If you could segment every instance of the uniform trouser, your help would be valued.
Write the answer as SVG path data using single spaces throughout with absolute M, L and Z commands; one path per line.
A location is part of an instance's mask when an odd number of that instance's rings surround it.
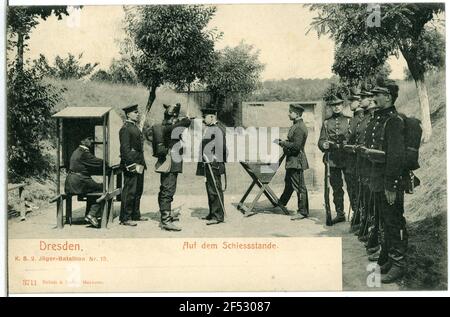
M 135 220 L 139 219 L 141 217 L 140 210 L 140 201 L 143 191 L 144 177 L 144 173 L 140 174 L 136 173 L 124 172 L 124 183 L 122 191 L 120 217 L 120 221 Z
M 376 199 L 375 194 L 373 194 L 370 203 L 369 208 L 368 227 L 367 234 L 368 232 L 368 237 L 367 248 L 372 248 L 378 246 L 380 243 L 380 232 L 379 228 L 380 220 L 380 216 L 379 205 Z
M 345 216 L 344 211 L 344 200 L 343 179 L 342 175 L 343 173 L 347 185 L 350 181 L 349 178 L 349 174 L 345 172 L 345 168 L 330 167 L 330 184 L 333 190 L 333 200 L 335 207 L 336 212 L 338 216 Z
M 86 209 L 86 215 L 89 215 L 95 218 L 99 216 L 100 214 L 101 204 L 96 202 L 96 200 L 100 197 L 91 196 L 87 196 Z M 102 183 L 92 182 L 89 187 L 89 193 L 96 192 L 102 192 L 103 190 L 103 185 Z
M 221 179 L 221 175 L 217 175 L 213 173 L 213 176 L 207 167 L 205 169 L 206 181 L 206 189 L 208 200 L 209 209 L 209 213 L 208 218 L 219 221 L 224 221 L 224 211 L 222 207 L 221 203 L 219 199 L 219 195 L 223 204 L 224 202 L 224 197 L 222 187 Z M 214 185 L 213 178 L 214 178 L 216 185 Z
M 308 194 L 304 179 L 304 174 L 303 170 L 299 169 L 287 169 L 284 181 L 285 181 L 285 187 L 279 201 L 282 205 L 286 206 L 292 195 L 294 191 L 297 193 L 298 203 L 298 212 L 301 214 L 306 216 L 309 215 L 309 211 Z
M 399 267 L 404 268 L 406 261 L 405 257 L 407 249 L 408 240 L 408 236 L 406 228 L 406 221 L 403 215 L 404 211 L 404 191 L 397 191 L 395 201 L 393 205 L 389 205 L 384 192 L 377 192 L 375 196 L 376 202 L 379 207 L 380 224 L 381 250 L 380 256 L 378 262 L 379 265 L 383 265 L 389 260 L 395 265 Z
M 358 237 L 366 236 L 368 231 L 369 226 L 369 222 L 371 215 L 373 212 L 374 196 L 365 180 L 362 180 L 361 188 L 361 192 L 359 204 L 360 204 L 361 222 Z
M 358 178 L 357 174 L 353 173 L 346 173 L 345 175 L 344 173 L 346 180 L 347 190 L 350 202 L 351 210 L 355 213 L 357 209 L 358 201 Z
M 362 199 L 361 200 L 362 194 L 362 184 L 358 175 L 354 175 L 356 184 L 355 187 L 355 207 L 352 206 L 353 212 L 351 223 L 352 226 L 357 226 L 361 224 L 361 211 L 362 207 L 361 203 Z
M 177 180 L 178 173 L 161 173 L 160 180 L 160 190 L 158 196 L 158 202 L 161 215 L 161 224 L 166 224 L 170 222 L 171 218 L 171 203 L 173 202 L 173 198 L 176 192 Z

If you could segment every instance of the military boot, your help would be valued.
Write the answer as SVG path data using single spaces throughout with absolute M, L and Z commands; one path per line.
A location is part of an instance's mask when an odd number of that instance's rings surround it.
M 161 224 L 161 228 L 164 230 L 171 231 L 181 231 L 182 229 L 178 227 L 174 224 L 170 222 L 169 223 Z
M 404 273 L 404 269 L 403 268 L 396 265 L 392 265 L 392 266 L 388 272 L 383 278 L 382 276 L 381 282 L 384 284 L 388 284 L 393 283 L 397 281 L 401 278 L 402 278 Z
M 371 248 L 367 248 L 366 250 L 368 255 L 374 254 L 375 253 L 379 251 L 380 250 L 380 246 L 378 245 L 376 246 Z
M 391 261 L 387 261 L 385 264 L 381 265 L 380 269 L 380 273 L 383 274 L 387 274 L 390 270 L 392 267 L 392 263 Z
M 181 212 L 181 208 L 177 208 L 173 210 L 172 209 L 170 216 L 170 221 L 172 222 L 176 221 L 179 221 L 179 219 Z
M 352 225 L 349 230 L 349 233 L 355 233 L 359 232 L 360 228 L 360 224 L 355 224 L 357 225 Z
M 341 222 L 345 222 L 346 221 L 345 214 L 341 211 L 339 212 L 337 212 L 337 216 L 332 220 L 332 223 L 333 225 Z
M 300 220 L 308 217 L 308 214 L 304 212 L 298 211 L 292 215 L 290 219 L 293 220 Z
M 368 256 L 368 260 L 372 262 L 378 261 L 378 260 L 380 256 L 380 251 L 379 253 L 378 251 Z

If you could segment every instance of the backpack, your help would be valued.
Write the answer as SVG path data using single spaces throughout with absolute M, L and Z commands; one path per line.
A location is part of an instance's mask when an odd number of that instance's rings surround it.
M 153 137 L 152 142 L 153 157 L 159 158 L 167 156 L 168 150 L 164 145 L 164 126 L 161 124 L 157 124 L 152 126 L 152 133 Z
M 405 193 L 412 194 L 414 193 L 414 188 L 420 185 L 420 180 L 416 177 L 412 171 L 416 170 L 420 167 L 419 162 L 419 150 L 421 143 L 422 132 L 421 121 L 418 119 L 406 116 L 407 115 L 400 113 L 392 115 L 392 117 L 396 116 L 402 120 L 404 124 L 405 155 L 405 167 L 408 171 L 408 179 L 405 183 Z M 383 139 L 384 137 L 384 130 L 389 119 L 384 123 L 383 130 Z
M 419 162 L 419 149 L 421 144 L 422 132 L 421 122 L 418 118 L 409 117 L 402 113 L 399 113 L 392 115 L 392 118 L 396 116 L 402 120 L 404 124 L 404 129 L 405 151 L 405 168 L 410 171 L 414 171 L 420 167 Z M 383 130 L 383 139 L 384 137 L 384 130 L 389 119 L 384 123 Z

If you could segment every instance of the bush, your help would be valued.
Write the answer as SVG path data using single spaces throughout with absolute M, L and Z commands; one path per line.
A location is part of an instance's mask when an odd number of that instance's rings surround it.
M 8 167 L 8 178 L 10 181 L 17 182 L 31 176 L 46 176 L 51 168 L 50 161 L 47 154 L 44 154 L 42 141 L 51 137 L 49 133 L 54 124 L 51 118 L 51 113 L 55 104 L 61 99 L 59 93 L 53 86 L 44 83 L 35 68 L 24 70 L 19 72 L 13 67 L 8 71 L 7 92 L 7 122 L 8 128 L 7 133 L 8 143 L 7 147 Z
M 138 79 L 129 61 L 123 59 L 117 60 L 113 59 L 112 63 L 109 69 L 109 74 L 111 78 L 111 82 L 116 83 L 121 83 L 135 85 L 138 83 Z
M 97 81 L 108 82 L 112 82 L 112 78 L 110 74 L 106 71 L 102 70 L 98 70 L 91 78 L 91 80 Z
M 79 54 L 77 57 L 72 54 L 68 53 L 68 56 L 64 58 L 59 56 L 60 55 L 56 56 L 53 67 L 48 63 L 47 59 L 44 55 L 40 54 L 38 59 L 33 60 L 33 68 L 38 76 L 46 76 L 58 78 L 63 79 L 69 79 L 73 78 L 78 79 L 90 75 L 98 65 L 98 63 L 93 64 L 89 63 L 82 65 L 81 60 L 83 54 Z

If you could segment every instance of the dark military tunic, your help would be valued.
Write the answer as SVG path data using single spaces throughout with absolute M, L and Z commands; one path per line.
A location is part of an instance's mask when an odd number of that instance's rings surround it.
M 359 222 L 360 216 L 357 211 L 358 209 L 358 197 L 360 194 L 358 177 L 357 168 L 357 152 L 347 152 L 346 165 L 346 172 L 348 176 L 347 188 L 350 199 L 351 207 L 354 212 L 352 217 L 356 217 L 356 220 L 352 219 L 352 224 L 357 225 Z M 348 140 L 347 144 L 352 145 L 357 145 L 358 132 L 359 132 L 361 124 L 365 117 L 358 114 L 350 119 L 350 131 Z
M 362 237 L 366 236 L 369 228 L 368 222 L 370 216 L 369 211 L 373 211 L 372 204 L 373 197 L 372 196 L 368 184 L 368 178 L 370 174 L 371 162 L 359 153 L 357 153 L 355 167 L 358 180 L 358 185 L 356 197 L 356 209 L 359 214 L 361 225 L 358 235 Z M 369 111 L 365 109 L 363 119 L 357 123 L 354 131 L 352 130 L 351 140 L 354 140 L 355 145 L 365 146 L 365 141 L 367 126 L 372 119 L 372 117 Z
M 225 174 L 225 165 L 227 158 L 226 136 L 225 127 L 221 123 L 217 123 L 210 126 L 207 126 L 204 131 L 200 151 L 200 161 L 197 165 L 196 176 L 206 176 L 206 189 L 208 197 L 209 213 L 207 217 L 208 219 L 220 221 L 224 221 L 224 211 L 220 203 L 219 196 L 224 204 L 224 197 L 222 187 L 221 175 Z M 211 164 L 213 173 L 212 174 L 205 163 L 206 161 L 203 156 L 205 154 Z M 215 188 L 213 178 L 216 182 L 217 188 Z
M 343 149 L 343 145 L 347 144 L 350 134 L 350 118 L 345 116 L 341 113 L 337 114 L 333 113 L 331 117 L 325 120 L 322 126 L 318 144 L 320 150 L 325 153 L 324 156 L 324 161 L 328 162 L 330 169 L 330 184 L 333 190 L 333 201 L 335 206 L 336 212 L 339 217 L 344 217 L 344 194 L 342 173 L 349 184 L 348 175 L 346 172 L 346 164 L 347 154 Z M 323 147 L 324 143 L 328 141 L 334 142 L 328 150 Z
M 103 160 L 96 157 L 91 153 L 87 147 L 80 146 L 71 154 L 70 163 L 68 174 L 65 181 L 65 194 L 82 194 L 99 192 L 97 193 L 103 192 L 103 184 L 95 182 L 90 175 L 101 174 L 102 172 L 103 164 Z M 87 202 L 87 212 L 94 217 L 96 217 L 101 205 L 95 202 L 96 197 L 88 197 Z
M 188 127 L 191 123 L 191 119 L 185 118 L 174 124 L 165 124 L 162 126 L 163 130 L 163 136 L 162 153 L 170 153 L 171 165 L 169 173 L 161 173 L 160 178 L 160 190 L 158 196 L 158 200 L 161 217 L 161 224 L 167 224 L 171 219 L 171 204 L 176 191 L 178 173 L 182 173 L 183 169 L 181 139 L 181 135 L 187 126 Z M 167 158 L 164 156 L 163 160 Z
M 286 206 L 294 190 L 297 194 L 298 200 L 298 212 L 304 216 L 308 216 L 309 212 L 308 194 L 304 178 L 304 173 L 303 171 L 309 168 L 308 160 L 304 151 L 305 144 L 308 136 L 308 131 L 303 119 L 299 118 L 288 131 L 287 141 L 282 141 L 280 145 L 286 155 L 286 166 L 285 187 L 283 193 L 280 198 L 280 203 L 285 206 Z
M 374 118 L 369 124 L 367 128 L 366 139 L 366 146 L 371 149 L 381 150 L 385 152 L 385 163 L 376 163 L 372 165 L 369 184 L 370 188 L 375 194 L 374 198 L 375 208 L 379 213 L 381 236 L 381 242 L 382 250 L 378 261 L 380 265 L 384 264 L 389 258 L 393 264 L 403 268 L 405 264 L 405 255 L 407 248 L 407 242 L 408 238 L 406 228 L 406 222 L 403 215 L 404 211 L 404 182 L 407 181 L 408 171 L 405 167 L 405 156 L 404 123 L 402 119 L 398 114 L 394 106 L 388 108 L 375 111 Z M 388 204 L 385 193 L 385 191 L 396 192 L 396 198 L 393 205 Z
M 140 174 L 133 172 L 126 171 L 126 167 L 134 163 L 142 165 L 146 168 L 146 165 L 144 157 L 144 142 L 143 134 L 134 122 L 127 120 L 119 131 L 121 164 L 124 169 L 124 183 L 122 191 L 120 221 L 137 220 L 141 218 L 140 209 L 140 201 L 143 191 L 144 173 Z

